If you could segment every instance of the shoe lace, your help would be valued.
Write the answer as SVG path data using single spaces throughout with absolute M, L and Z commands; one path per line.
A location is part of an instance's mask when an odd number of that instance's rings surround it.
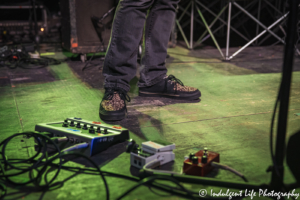
M 175 84 L 176 84 L 175 94 L 177 91 L 177 84 L 176 83 L 180 84 L 181 86 L 185 86 L 184 85 L 181 80 L 177 79 L 174 75 L 170 75 L 166 77 L 165 80 L 165 88 L 164 89 L 166 92 L 167 88 L 167 82 L 169 81 L 174 83 Z
M 127 93 L 124 89 L 116 87 L 117 86 L 115 86 L 111 88 L 107 88 L 104 95 L 103 100 L 112 100 L 112 99 L 115 94 L 118 94 L 121 100 L 122 99 L 124 101 L 124 105 L 127 113 L 127 109 L 125 101 L 130 102 L 131 100 L 130 96 Z
M 114 94 L 118 94 L 123 101 L 125 101 L 130 102 L 131 100 L 131 99 L 125 90 L 124 90 L 120 88 L 115 87 L 111 88 L 108 88 L 106 91 L 103 99 L 111 100 L 113 98 Z
M 170 80 L 171 81 L 175 81 L 175 82 L 180 84 L 180 85 L 184 86 L 184 84 L 178 79 L 173 75 L 169 75 L 167 78 L 168 82 Z

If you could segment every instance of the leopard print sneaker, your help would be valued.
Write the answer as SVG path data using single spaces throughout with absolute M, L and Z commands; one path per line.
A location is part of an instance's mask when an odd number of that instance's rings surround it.
M 164 97 L 176 99 L 191 100 L 196 100 L 200 98 L 201 94 L 201 92 L 196 88 L 188 86 L 186 86 L 178 79 L 174 76 L 173 75 L 169 75 L 169 76 L 164 77 L 161 81 L 154 85 L 147 87 L 140 87 L 139 90 L 139 96 L 148 97 Z
M 118 121 L 124 119 L 126 115 L 127 111 L 126 104 L 125 100 L 126 101 L 130 102 L 130 98 L 125 90 L 118 88 L 107 88 L 105 92 L 104 96 L 100 104 L 99 114 L 101 119 L 103 120 L 112 121 Z

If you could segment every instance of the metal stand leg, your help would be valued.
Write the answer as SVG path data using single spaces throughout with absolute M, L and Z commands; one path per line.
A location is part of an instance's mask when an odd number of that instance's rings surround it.
M 205 36 L 205 35 L 207 32 L 207 30 L 205 30 L 205 31 L 197 41 L 194 45 L 200 44 L 201 43 L 208 39 L 210 36 L 209 34 Z M 228 4 L 226 4 L 226 5 L 215 18 L 214 20 L 209 27 L 212 28 L 212 27 L 216 20 L 218 20 L 220 16 L 228 6 Z M 215 29 L 215 30 L 211 32 L 214 33 L 218 31 L 226 25 L 227 25 L 224 20 L 222 19 L 224 22 L 222 25 Z M 239 15 L 239 14 L 243 12 L 239 10 L 239 11 L 234 14 L 231 18 L 231 21 Z M 231 26 L 230 28 L 238 34 L 244 39 L 248 42 L 250 41 L 249 39 L 235 31 Z M 251 8 L 255 2 L 256 1 L 252 1 L 252 2 L 248 4 L 245 8 Z M 202 7 L 205 9 L 206 9 L 206 7 Z
M 206 27 L 206 28 L 208 31 L 210 35 L 213 40 L 213 41 L 218 49 L 223 59 L 225 59 L 223 53 L 220 48 L 218 43 L 213 34 L 211 31 L 211 30 L 206 21 L 200 10 L 196 4 L 196 8 L 198 12 L 198 13 Z
M 272 31 L 269 29 L 259 21 L 252 15 L 244 9 L 238 4 L 235 2 L 233 2 L 233 4 L 247 15 L 252 19 L 258 24 L 266 30 L 271 34 L 277 39 L 283 43 L 284 44 L 286 43 L 278 36 Z
M 282 43 L 285 44 L 285 41 L 276 34 L 274 30 L 270 29 L 277 25 L 285 19 L 288 14 L 283 15 L 280 10 L 275 7 L 269 0 L 253 0 L 248 4 L 244 7 L 242 7 L 234 0 L 229 0 L 227 5 L 223 6 L 220 12 L 216 14 L 208 7 L 202 2 L 205 0 L 191 0 L 188 5 L 185 9 L 178 7 L 184 11 L 176 22 L 177 26 L 183 37 L 186 44 L 189 49 L 193 49 L 197 45 L 201 43 L 210 37 L 211 37 L 214 43 L 221 55 L 224 60 L 230 60 L 239 53 L 243 50 L 250 45 L 258 45 L 262 42 L 257 40 L 267 32 L 269 33 Z M 248 17 L 256 22 L 256 34 L 255 38 L 251 40 L 241 33 L 235 28 L 244 24 L 246 20 L 241 20 L 241 22 L 237 24 L 233 28 L 231 21 L 241 13 L 245 13 Z M 268 27 L 263 24 L 259 21 L 261 17 L 261 10 L 267 6 L 269 6 L 281 15 L 282 17 Z M 245 45 L 232 55 L 229 55 L 230 43 L 230 31 L 233 31 L 247 41 L 247 44 Z M 224 56 L 222 51 L 214 35 L 218 31 L 225 26 L 227 26 L 226 45 L 226 52 Z M 206 29 L 199 39 L 194 43 L 194 22 L 203 25 Z M 204 12 L 208 12 L 214 16 L 213 21 L 209 25 L 203 15 Z M 190 40 L 189 42 L 183 31 L 183 27 L 189 24 L 190 22 Z M 185 13 L 187 15 L 191 18 L 187 21 L 181 26 L 179 23 Z M 250 14 L 246 9 L 258 5 L 257 9 Z M 221 16 L 225 14 L 224 13 L 228 6 L 228 17 L 226 22 Z M 213 25 L 219 20 L 223 24 L 213 30 L 212 29 Z M 238 12 L 232 15 L 232 5 L 238 8 Z M 197 9 L 200 19 L 195 16 L 194 9 Z M 260 29 L 260 25 L 264 30 L 259 34 Z M 263 2 L 267 2 L 264 5 Z M 187 12 L 189 9 L 191 12 Z M 199 7 L 202 9 L 201 11 Z
M 181 24 L 180 26 L 180 21 L 183 17 L 187 11 L 189 7 L 190 7 L 192 2 L 190 2 L 186 7 L 183 12 L 179 18 L 175 20 L 177 26 L 186 44 L 189 49 L 190 49 L 190 46 L 185 34 L 183 30 Z
M 226 56 L 225 60 L 229 60 L 229 52 L 230 36 L 231 20 L 231 14 L 232 6 L 232 2 L 229 2 L 228 13 L 228 18 L 227 29 L 227 33 L 226 48 Z
M 183 30 L 182 31 L 182 26 L 181 28 L 180 24 L 178 20 L 176 20 L 176 23 L 181 34 L 182 35 L 185 42 L 188 48 L 190 49 L 190 46 L 186 37 Z
M 257 19 L 260 20 L 261 6 L 261 0 L 259 0 L 258 4 L 258 8 Z M 259 26 L 257 23 L 256 30 L 256 35 L 258 35 L 259 31 Z M 258 40 L 256 40 L 255 42 L 256 46 L 258 44 Z
M 268 27 L 253 39 L 237 51 L 231 56 L 230 55 L 229 60 L 231 59 L 247 47 L 256 40 L 272 28 L 276 25 L 281 21 L 286 18 L 289 13 L 289 12 L 287 13 L 271 25 Z
M 195 0 L 191 0 L 183 10 L 183 8 L 179 6 L 179 9 L 183 11 L 183 12 L 180 16 L 180 17 L 175 20 L 177 26 L 188 48 L 189 49 L 193 49 L 195 45 L 194 40 L 194 23 L 196 23 L 196 22 L 206 27 L 204 23 L 202 21 L 195 17 L 195 16 L 194 12 L 196 3 L 199 3 Z M 189 23 L 190 25 L 190 41 L 188 41 L 188 40 L 184 32 L 183 33 L 183 28 L 188 25 Z M 190 20 L 185 22 L 186 23 L 180 24 L 180 22 L 185 14 L 186 15 L 190 17 Z M 215 0 L 215 1 L 209 4 L 208 7 L 213 7 L 218 1 L 219 0 Z M 211 27 L 220 16 L 218 14 L 218 16 L 211 25 Z M 190 8 L 191 12 L 192 13 L 187 12 Z M 221 11 L 220 14 L 221 15 L 223 11 Z M 225 9 L 227 8 L 223 8 L 223 10 Z M 206 11 L 205 9 L 204 13 Z
M 194 7 L 195 3 L 194 0 L 192 0 L 191 3 L 191 14 L 190 29 L 190 45 L 189 49 L 191 49 L 192 51 L 193 47 L 193 39 L 194 23 Z
M 196 0 L 196 3 L 200 5 L 198 6 L 200 6 L 206 10 L 210 13 L 215 17 L 217 17 L 217 15 L 213 12 L 200 2 Z M 234 27 L 230 27 L 232 31 L 236 32 L 236 33 L 247 41 L 249 41 L 249 39 L 242 34 L 236 29 Z M 223 18 L 218 17 L 219 20 L 225 25 L 227 25 L 227 22 L 222 19 Z
M 228 6 L 229 5 L 225 5 L 223 8 L 213 21 L 209 26 L 209 28 L 213 28 L 212 27 L 223 13 Z M 202 40 L 205 35 L 207 34 L 208 30 L 207 31 L 206 29 L 200 37 L 195 44 L 196 45 L 201 43 L 205 40 Z M 218 30 L 213 31 L 213 33 L 215 32 L 222 28 L 223 26 L 222 24 L 221 28 L 220 27 L 216 29 Z

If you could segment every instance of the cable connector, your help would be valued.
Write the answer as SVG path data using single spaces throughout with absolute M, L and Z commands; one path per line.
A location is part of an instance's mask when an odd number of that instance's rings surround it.
M 65 142 L 69 140 L 67 137 L 53 137 L 50 139 L 56 143 Z
M 61 151 L 64 152 L 71 151 L 84 148 L 86 148 L 90 145 L 87 143 L 79 143 L 81 144 L 77 144 L 67 148 Z
M 152 174 L 156 172 L 158 173 L 171 174 L 182 175 L 182 173 L 178 173 L 173 171 L 161 170 L 152 169 L 159 166 L 161 166 L 161 162 L 165 159 L 163 158 L 165 157 L 161 156 L 157 159 L 153 160 L 145 165 L 144 166 L 143 168 L 144 172 L 151 173 L 152 173 Z

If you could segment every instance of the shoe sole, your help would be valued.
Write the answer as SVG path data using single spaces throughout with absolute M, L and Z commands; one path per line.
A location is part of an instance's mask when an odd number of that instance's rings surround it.
M 102 120 L 111 121 L 119 121 L 125 118 L 126 117 L 126 113 L 113 113 L 115 114 L 110 113 L 109 115 L 106 115 L 99 113 L 100 117 Z
M 175 94 L 171 94 L 157 93 L 147 92 L 139 91 L 139 96 L 146 97 L 163 97 L 175 99 L 188 100 L 194 100 L 199 99 L 199 98 L 201 95 L 200 91 L 194 94 L 195 95 L 188 96 L 184 96 Z

